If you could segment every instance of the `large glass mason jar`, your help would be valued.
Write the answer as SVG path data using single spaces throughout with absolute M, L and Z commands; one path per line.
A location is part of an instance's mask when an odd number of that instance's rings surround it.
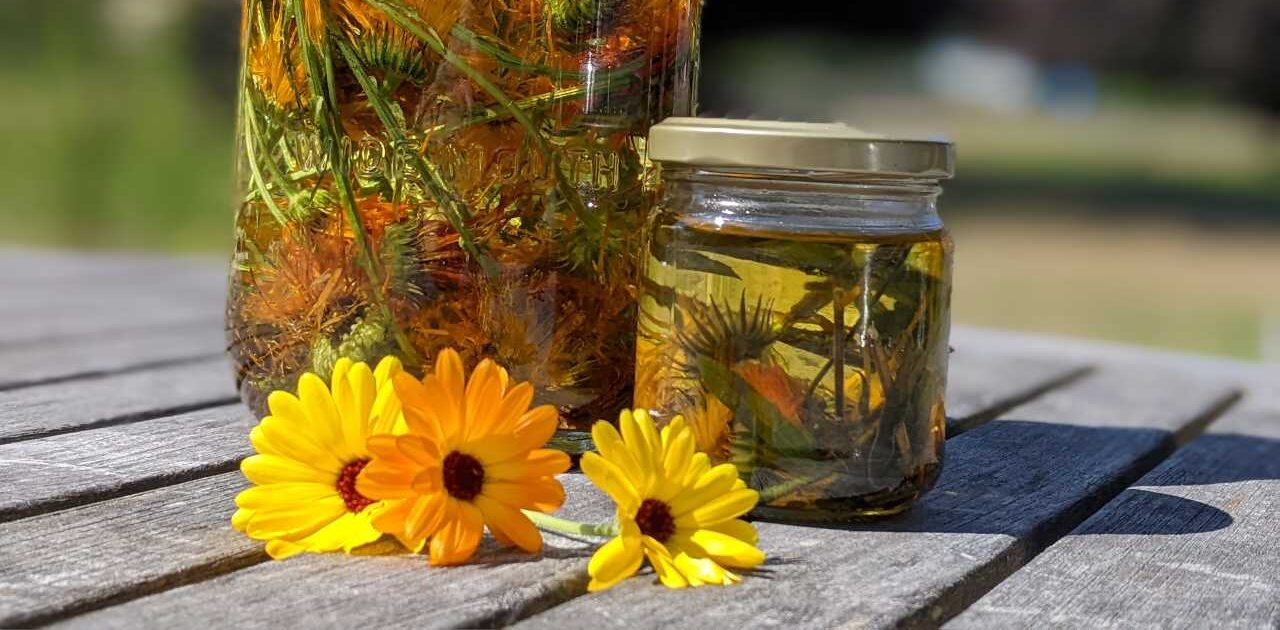
M 690 114 L 694 106 L 700 0 L 245 0 L 239 128 L 240 198 L 228 320 L 231 349 L 244 399 L 260 413 L 271 389 L 291 389 L 304 370 L 326 375 L 338 357 L 372 361 L 392 353 L 420 374 L 443 347 L 457 347 L 467 360 L 491 357 L 537 388 L 537 402 L 557 405 L 565 430 L 583 429 L 593 418 L 611 417 L 630 401 L 634 347 L 638 236 L 653 194 L 644 139 L 651 124 L 671 115 Z
M 803 521 L 843 521 L 890 515 L 904 510 L 935 483 L 941 469 L 945 427 L 944 392 L 947 371 L 952 245 L 937 212 L 940 180 L 952 174 L 953 152 L 950 144 L 874 138 L 845 126 L 704 119 L 668 119 L 650 132 L 650 155 L 661 167 L 663 192 L 647 226 L 644 278 L 640 306 L 635 403 L 667 421 L 681 414 L 693 429 L 699 448 L 717 462 L 735 463 L 744 482 L 762 493 L 756 517 Z

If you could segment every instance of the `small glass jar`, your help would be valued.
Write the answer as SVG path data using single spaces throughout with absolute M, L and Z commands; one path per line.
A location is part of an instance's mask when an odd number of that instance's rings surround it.
M 879 139 L 842 125 L 674 118 L 653 127 L 648 148 L 662 175 L 661 200 L 647 220 L 638 334 L 635 405 L 667 423 L 680 414 L 694 430 L 699 450 L 738 467 L 742 480 L 762 493 L 755 517 L 791 521 L 851 521 L 900 513 L 933 486 L 941 470 L 945 432 L 944 393 L 947 369 L 953 245 L 937 213 L 939 181 L 953 175 L 954 152 L 948 143 Z

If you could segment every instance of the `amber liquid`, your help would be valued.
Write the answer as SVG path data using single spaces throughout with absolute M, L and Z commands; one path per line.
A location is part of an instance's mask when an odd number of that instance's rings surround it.
M 272 389 L 291 389 L 306 370 L 326 377 L 338 357 L 374 362 L 386 355 L 398 355 L 413 373 L 425 372 L 440 349 L 454 346 L 469 364 L 490 357 L 538 389 L 536 403 L 558 406 L 565 430 L 584 430 L 597 418 L 613 418 L 631 398 L 640 227 L 653 198 L 643 140 L 650 125 L 668 115 L 690 114 L 698 5 L 685 0 L 557 0 L 534 4 L 501 0 L 405 0 L 422 29 L 359 0 L 324 2 L 246 0 L 240 127 L 242 202 L 237 215 L 237 248 L 227 322 L 243 398 L 261 414 Z
M 831 522 L 900 513 L 934 484 L 941 468 L 945 426 L 944 395 L 948 350 L 951 242 L 946 233 L 798 238 L 793 235 L 684 223 L 665 215 L 654 224 L 641 303 L 637 361 L 636 403 L 667 420 L 682 414 L 693 427 L 700 447 L 718 462 L 734 462 L 744 480 L 763 495 L 756 517 Z

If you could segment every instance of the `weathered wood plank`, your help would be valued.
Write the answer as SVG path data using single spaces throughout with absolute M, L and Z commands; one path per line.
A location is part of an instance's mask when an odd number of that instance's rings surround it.
M 947 466 L 939 486 L 901 520 L 846 529 L 760 524 L 761 546 L 771 557 L 764 577 L 748 580 L 733 589 L 699 589 L 667 594 L 650 580 L 633 580 L 607 592 L 581 596 L 522 623 L 532 628 L 661 628 L 679 625 L 695 614 L 701 624 L 718 627 L 780 625 L 808 627 L 930 627 L 956 614 L 1029 559 L 1039 549 L 1058 538 L 1160 461 L 1174 447 L 1175 435 L 1220 410 L 1234 395 L 1232 390 L 1196 379 L 1152 371 L 1116 372 L 1106 369 L 948 441 Z
M 282 562 L 270 562 L 75 618 L 54 626 L 74 628 L 167 628 L 188 625 L 191 619 L 216 619 L 219 626 L 245 628 L 361 626 L 383 628 L 492 627 L 558 603 L 584 589 L 587 544 L 549 535 L 547 551 L 537 559 L 485 544 L 476 563 L 448 569 L 430 568 L 422 556 L 390 555 L 349 558 L 338 555 L 304 555 Z M 208 493 L 217 500 L 193 505 L 173 517 L 175 525 L 191 530 L 179 536 L 160 530 L 145 536 L 146 549 L 138 550 L 119 533 L 124 527 L 137 527 L 119 504 L 143 495 L 60 513 L 77 515 L 53 525 L 59 538 L 74 532 L 87 541 L 101 530 L 111 538 L 104 549 L 87 542 L 76 545 L 66 557 L 86 556 L 84 563 L 40 562 L 45 553 L 19 567 L 12 589 L 10 619 L 42 621 L 158 590 L 149 584 L 169 585 L 176 575 L 191 575 L 196 569 L 243 556 L 260 546 L 232 532 L 227 524 L 237 484 L 218 477 L 218 488 Z M 583 477 L 566 474 L 570 509 L 599 519 L 607 517 Z M 140 553 L 123 572 L 111 565 L 116 555 Z M 11 551 L 18 556 L 41 541 L 30 534 Z M 185 492 L 197 482 L 153 492 L 157 498 Z M 106 515 L 77 526 L 89 512 Z M 71 575 L 50 588 L 44 584 L 60 575 Z M 373 546 L 369 552 L 394 550 L 391 544 Z M 8 571 L 0 567 L 0 583 L 5 583 Z
M 168 329 L 115 333 L 85 340 L 70 340 L 0 349 L 0 365 L 7 367 L 0 375 L 0 391 L 32 386 L 48 382 L 107 375 L 119 371 L 160 366 L 219 356 L 225 351 L 225 335 L 219 326 L 207 323 Z
M 482 626 L 512 621 L 581 594 L 585 586 L 583 545 L 555 537 L 548 537 L 548 552 L 541 560 L 495 569 L 487 565 L 512 556 L 495 556 L 488 550 L 476 566 L 439 571 L 423 568 L 421 559 L 385 558 L 352 560 L 330 556 L 301 558 L 254 567 L 204 583 L 145 598 L 72 620 L 68 625 L 84 627 L 165 627 L 191 617 L 192 611 L 215 610 L 227 624 L 248 627 L 288 625 L 344 625 L 376 621 L 375 625 L 391 627 Z M 613 508 L 579 476 L 564 476 L 571 500 L 565 511 L 583 520 L 607 520 Z M 960 379 L 951 391 L 974 406 L 986 399 L 968 388 L 1008 387 L 1016 378 L 986 383 L 983 378 Z M 119 600 L 134 590 L 126 576 L 94 574 L 93 582 Z M 104 600 L 73 592 L 50 610 L 82 610 Z M 961 371 L 995 364 L 977 349 L 956 364 Z M 224 523 L 229 509 L 205 511 L 205 518 Z M 174 575 L 190 571 L 185 561 L 162 565 Z M 221 603 L 232 599 L 253 604 L 228 613 Z M 358 588 L 359 597 L 331 598 L 336 589 L 349 594 Z M 1039 389 L 1043 383 L 1031 378 L 1025 386 Z M 1025 393 L 1010 390 L 1008 398 L 1024 398 Z M 981 373 L 1000 375 L 994 367 Z M 352 601 L 361 601 L 359 607 L 347 604 Z
M 1233 411 L 1175 454 L 948 624 L 948 628 L 1132 628 L 1280 627 L 1280 482 L 1280 406 L 1243 408 Z
M 231 369 L 224 358 L 219 357 L 178 365 L 166 366 L 0 392 L 0 444 L 91 427 L 108 425 L 171 414 L 235 401 L 237 396 Z
M 0 251 L 0 261 L 10 261 L 6 268 L 18 270 L 0 279 L 0 348 L 26 345 L 64 338 L 90 339 L 114 331 L 145 331 L 198 322 L 216 326 L 222 315 L 227 284 L 225 267 L 204 261 L 121 255 L 96 255 L 55 252 L 14 251 Z
M 948 378 L 946 406 L 948 414 L 948 435 L 953 436 L 980 425 L 1048 391 L 1065 385 L 1089 372 L 1091 365 L 1078 359 L 1069 360 L 1052 357 L 1027 357 L 986 349 L 982 345 L 962 342 L 951 356 Z
M 212 327 L 221 326 L 220 300 L 205 299 L 186 302 L 176 302 L 162 299 L 149 306 L 143 300 L 140 304 L 89 304 L 75 311 L 38 308 L 26 313 L 0 316 L 3 320 L 3 326 L 0 330 L 0 348 L 39 344 L 66 339 L 88 340 L 123 331 L 141 332 L 178 326 L 200 324 Z
M 227 520 L 234 508 L 230 498 L 246 484 L 239 473 L 230 473 L 0 525 L 0 623 L 0 628 L 25 627 L 61 615 L 201 579 L 265 560 L 261 546 L 229 528 Z M 190 625 L 190 618 L 174 627 Z
M 224 279 L 228 267 L 219 259 L 207 257 L 180 257 L 161 255 L 11 248 L 0 249 L 0 266 L 16 271 L 0 277 L 0 296 L 7 290 L 31 287 L 86 286 L 95 284 L 144 281 L 148 279 L 174 279 L 196 283 L 209 281 L 220 276 Z
M 252 420 L 241 405 L 229 405 L 146 421 L 58 435 L 39 439 L 0 445 L 0 522 L 139 491 L 234 469 L 238 461 L 251 452 L 247 437 Z

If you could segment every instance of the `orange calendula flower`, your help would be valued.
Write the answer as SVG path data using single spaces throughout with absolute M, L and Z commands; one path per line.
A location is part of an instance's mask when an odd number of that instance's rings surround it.
M 755 362 L 746 362 L 735 369 L 739 375 L 758 393 L 776 407 L 786 420 L 797 426 L 801 424 L 800 414 L 803 406 L 805 396 L 804 387 L 787 373 L 785 369 L 777 365 L 766 365 Z
M 753 526 L 739 518 L 755 507 L 760 495 L 744 485 L 732 463 L 712 467 L 707 454 L 695 451 L 695 437 L 680 415 L 659 432 L 646 411 L 624 411 L 620 418 L 621 433 L 607 422 L 597 422 L 592 432 L 599 453 L 586 453 L 581 462 L 583 472 L 616 502 L 619 535 L 598 549 L 589 563 L 589 590 L 597 591 L 609 588 L 637 572 L 646 557 L 663 584 L 671 588 L 734 584 L 742 579 L 728 568 L 751 569 L 764 562 L 764 554 L 756 547 L 757 533 Z
M 403 429 L 399 401 L 389 381 L 402 370 L 399 360 L 388 356 L 372 371 L 367 364 L 341 359 L 335 364 L 330 385 L 309 372 L 299 380 L 298 395 L 274 391 L 267 400 L 272 414 L 263 419 L 249 436 L 258 454 L 246 458 L 240 468 L 254 486 L 236 496 L 237 511 L 232 519 L 233 527 L 255 539 L 267 541 L 266 551 L 278 560 L 302 552 L 348 551 L 377 540 L 383 535 L 371 525 L 371 516 L 382 506 L 356 489 L 356 479 L 371 458 L 365 440 L 373 433 L 394 433 Z
M 393 381 L 403 405 L 407 432 L 403 435 L 374 435 L 368 442 L 374 458 L 359 477 L 356 488 L 363 495 L 387 502 L 387 507 L 372 519 L 378 530 L 397 535 L 410 549 L 421 550 L 429 538 L 430 562 L 434 565 L 451 565 L 468 561 L 479 544 L 485 527 L 500 541 L 534 554 L 541 549 L 541 534 L 520 510 L 551 512 L 564 503 L 564 490 L 555 476 L 568 470 L 571 462 L 565 453 L 542 448 L 557 428 L 558 414 L 549 404 L 529 410 L 534 388 L 527 383 L 512 384 L 506 371 L 489 360 L 481 361 L 467 380 L 459 353 L 447 348 L 437 356 L 434 371 L 419 381 L 402 372 Z

